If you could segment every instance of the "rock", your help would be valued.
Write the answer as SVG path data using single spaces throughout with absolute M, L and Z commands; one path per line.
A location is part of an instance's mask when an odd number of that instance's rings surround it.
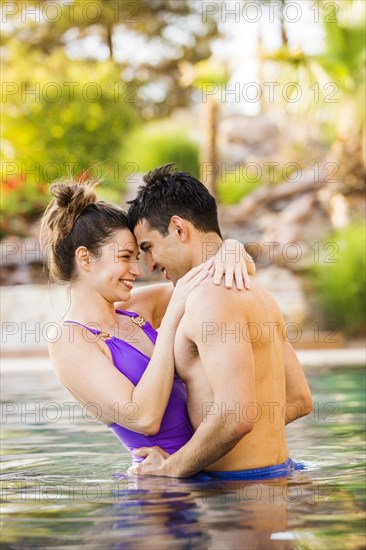
M 228 164 L 243 163 L 247 162 L 250 157 L 263 157 L 276 153 L 279 149 L 280 142 L 282 139 L 278 126 L 274 120 L 266 114 L 261 114 L 257 116 L 248 116 L 240 114 L 224 117 L 219 124 L 218 137 L 219 135 L 218 143 L 221 157 L 227 160 Z
M 264 208 L 275 211 L 279 211 L 288 207 L 289 201 L 310 192 L 313 192 L 321 188 L 324 184 L 325 172 L 320 173 L 318 179 L 314 178 L 314 173 L 311 169 L 302 173 L 298 182 L 292 182 L 286 181 L 275 186 L 267 185 L 262 185 L 255 191 L 245 198 L 238 204 L 231 207 L 227 207 L 224 216 L 231 219 L 232 222 L 241 223 L 245 223 L 248 217 L 255 214 L 257 217 L 260 212 L 259 208 Z
M 297 323 L 299 327 L 304 325 L 305 320 L 309 317 L 309 313 L 305 295 L 300 278 L 292 273 L 287 269 L 272 265 L 268 267 L 258 270 L 256 274 L 257 279 L 273 296 L 278 303 L 286 323 Z
M 316 193 L 312 193 L 300 197 L 294 200 L 280 213 L 276 217 L 276 222 L 267 227 L 263 234 L 260 242 L 263 247 L 271 247 L 268 243 L 272 243 L 273 257 L 268 258 L 268 263 L 274 263 L 280 266 L 285 266 L 292 271 L 297 271 L 308 269 L 317 259 L 317 250 L 322 246 L 322 242 L 332 229 L 332 224 L 328 214 L 323 205 L 319 200 Z
M 21 238 L 17 236 L 10 236 L 0 242 L 0 258 L 1 272 L 0 285 L 13 285 L 37 283 L 45 283 L 45 276 L 43 270 L 43 263 L 45 255 L 37 238 L 33 236 L 26 238 Z

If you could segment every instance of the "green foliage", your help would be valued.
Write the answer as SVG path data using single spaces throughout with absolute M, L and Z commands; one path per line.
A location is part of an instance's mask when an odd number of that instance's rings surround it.
M 365 223 L 354 223 L 346 228 L 338 231 L 329 237 L 324 245 L 325 257 L 318 263 L 314 265 L 313 272 L 315 279 L 315 285 L 325 313 L 329 319 L 350 334 L 358 333 L 365 329 L 366 323 L 365 315 L 366 307 L 365 297 L 366 279 L 365 242 Z M 334 244 L 339 248 L 336 254 L 330 254 L 335 251 Z
M 175 163 L 177 170 L 187 171 L 197 177 L 200 175 L 199 164 L 199 147 L 189 136 L 187 131 L 176 124 L 173 125 L 170 121 L 149 123 L 142 128 L 137 130 L 131 135 L 127 145 L 123 152 L 123 164 L 134 163 L 138 172 L 146 172 L 159 166 L 169 163 Z
M 136 120 L 132 98 L 127 96 L 125 88 L 117 70 L 110 63 L 100 64 L 74 61 L 71 65 L 61 52 L 46 58 L 35 52 L 30 62 L 19 63 L 17 73 L 8 72 L 17 93 L 8 93 L 4 98 L 3 139 L 11 152 L 6 160 L 13 158 L 15 162 L 24 163 L 24 167 L 30 169 L 40 162 L 41 181 L 52 180 L 51 174 L 58 176 L 69 174 L 67 169 L 73 168 L 81 172 L 92 163 L 112 162 L 116 160 L 127 133 Z M 56 163 L 53 171 L 50 163 Z
M 43 211 L 50 197 L 46 184 L 40 183 L 34 183 L 31 185 L 22 178 L 21 173 L 15 176 L 9 177 L 4 180 L 1 188 L 0 213 L 1 217 L 0 228 L 0 240 L 10 234 L 12 235 L 27 236 L 28 230 L 28 222 L 33 221 L 39 217 Z
M 192 82 L 195 87 L 200 90 L 204 89 L 204 85 L 210 84 L 221 85 L 227 84 L 229 77 L 229 73 L 227 65 L 213 57 L 209 58 L 211 59 L 201 61 L 195 64 L 192 70 Z
M 365 126 L 365 79 L 366 33 L 364 24 L 365 18 L 366 3 L 358 0 L 346 0 L 332 4 L 326 0 L 316 0 L 313 4 L 314 10 L 318 8 L 324 31 L 324 51 L 316 55 L 309 55 L 302 51 L 294 50 L 287 43 L 277 50 L 264 55 L 264 59 L 275 62 L 279 68 L 279 78 L 281 82 L 293 82 L 301 86 L 302 93 L 301 100 L 291 106 L 292 112 L 297 114 L 299 122 L 304 124 L 306 134 L 319 135 L 321 142 L 331 147 L 333 141 L 344 137 L 344 130 L 347 122 L 355 137 L 363 133 Z M 279 107 L 286 110 L 290 107 L 279 94 L 280 100 L 270 108 Z M 277 2 L 277 13 L 281 10 Z M 287 93 L 291 96 L 291 88 Z
M 7 47 L 8 41 L 15 37 L 30 49 L 52 55 L 56 52 L 71 54 L 72 59 L 100 61 L 104 63 L 106 59 L 124 69 L 129 76 L 130 83 L 139 86 L 139 110 L 148 120 L 155 116 L 168 116 L 174 108 L 190 104 L 193 89 L 179 85 L 181 74 L 181 62 L 185 60 L 192 64 L 211 57 L 211 41 L 219 36 L 217 20 L 212 16 L 203 21 L 201 3 L 190 0 L 120 0 L 66 1 L 50 2 L 46 0 L 14 0 L 6 13 L 5 22 L 11 23 L 2 29 L 2 43 Z M 35 23 L 30 16 L 24 21 L 19 14 L 26 8 L 39 13 Z M 126 36 L 127 45 L 118 51 L 116 47 L 121 36 Z M 152 83 L 159 92 L 157 95 L 148 93 Z
M 357 87 L 365 82 L 365 76 L 364 69 L 366 49 L 366 32 L 363 22 L 365 15 L 365 7 L 361 8 L 357 14 L 356 11 L 360 6 L 353 2 L 348 3 L 348 7 L 345 3 L 342 7 L 341 19 L 337 24 L 330 22 L 324 22 L 325 36 L 325 50 L 324 55 L 318 56 L 317 60 L 323 68 L 346 93 L 352 93 L 357 91 Z M 352 16 L 352 9 L 356 12 Z
M 218 179 L 217 190 L 218 188 L 218 202 L 225 205 L 236 204 L 244 197 L 248 195 L 260 186 L 262 182 L 257 173 L 247 170 L 245 175 L 239 171 L 235 173 L 222 174 Z
M 138 119 L 130 91 L 121 80 L 119 72 L 111 62 L 100 64 L 83 61 L 70 62 L 61 50 L 49 56 L 36 51 L 25 53 L 20 45 L 13 45 L 12 55 L 17 61 L 16 65 L 5 64 L 6 83 L 3 87 L 2 108 L 2 141 L 3 145 L 2 162 L 2 199 L 1 212 L 7 232 L 11 230 L 11 218 L 18 213 L 30 219 L 47 203 L 49 196 L 46 190 L 50 182 L 65 176 L 79 177 L 83 174 L 100 177 L 108 187 L 120 189 L 120 168 L 118 164 L 121 149 L 126 138 Z

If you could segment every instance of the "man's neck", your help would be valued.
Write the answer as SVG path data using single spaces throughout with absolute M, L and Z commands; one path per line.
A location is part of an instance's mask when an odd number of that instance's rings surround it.
M 221 246 L 223 242 L 219 235 L 215 233 L 205 233 L 203 234 L 197 234 L 197 240 L 193 248 L 192 261 L 192 267 L 194 267 L 214 256 L 217 252 Z

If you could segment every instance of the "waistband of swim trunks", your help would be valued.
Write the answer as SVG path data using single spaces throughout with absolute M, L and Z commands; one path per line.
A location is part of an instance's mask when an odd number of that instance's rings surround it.
M 212 479 L 262 479 L 267 478 L 284 477 L 296 469 L 303 469 L 301 463 L 296 463 L 289 457 L 285 462 L 275 465 L 252 469 L 233 471 L 206 471 L 202 473 Z

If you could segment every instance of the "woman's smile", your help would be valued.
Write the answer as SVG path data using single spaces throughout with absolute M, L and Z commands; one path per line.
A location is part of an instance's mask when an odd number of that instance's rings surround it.
M 127 289 L 132 290 L 134 281 L 134 279 L 119 279 L 119 280 Z

